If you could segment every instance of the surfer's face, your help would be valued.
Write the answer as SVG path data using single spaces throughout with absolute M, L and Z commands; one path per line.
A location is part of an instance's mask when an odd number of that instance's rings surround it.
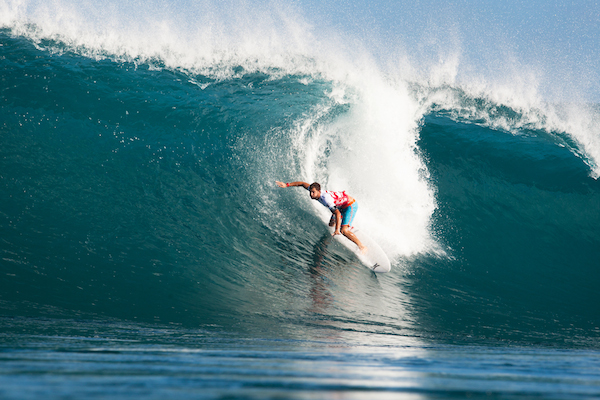
M 310 197 L 315 200 L 319 199 L 320 197 L 320 191 L 315 188 L 311 188 L 310 191 Z

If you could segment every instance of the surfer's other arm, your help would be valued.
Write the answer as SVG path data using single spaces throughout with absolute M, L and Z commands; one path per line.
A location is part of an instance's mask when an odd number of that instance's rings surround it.
M 308 190 L 310 185 L 306 182 L 299 181 L 293 182 L 283 183 L 285 182 L 276 181 L 276 184 L 280 187 L 282 188 L 296 186 L 301 186 Z
M 335 230 L 333 235 L 338 235 L 342 234 L 341 229 L 340 231 L 341 227 L 342 218 L 341 213 L 338 209 L 334 209 L 332 212 L 332 216 L 330 221 L 329 226 L 335 227 Z

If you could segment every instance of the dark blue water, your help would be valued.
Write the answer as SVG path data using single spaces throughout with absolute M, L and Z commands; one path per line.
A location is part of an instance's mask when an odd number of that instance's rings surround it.
M 141 59 L 74 45 L 60 39 L 19 33 L 15 27 L 0 30 L 0 140 L 0 395 L 5 398 L 128 397 L 177 398 L 305 398 L 490 397 L 588 398 L 600 394 L 599 333 L 600 187 L 598 183 L 593 131 L 580 118 L 597 115 L 598 105 L 538 103 L 536 107 L 505 104 L 461 88 L 412 82 L 404 85 L 380 76 L 340 77 L 311 59 L 258 63 L 223 62 L 197 68 L 170 65 L 167 58 Z M 380 242 L 392 261 L 392 272 L 375 276 L 348 251 L 330 240 L 322 212 L 302 190 L 276 188 L 274 180 L 318 180 L 331 189 L 347 189 L 362 205 L 356 224 Z

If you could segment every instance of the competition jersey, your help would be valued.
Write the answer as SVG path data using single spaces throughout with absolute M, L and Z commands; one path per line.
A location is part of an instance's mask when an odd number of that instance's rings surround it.
M 321 191 L 321 195 L 318 201 L 325 206 L 329 208 L 332 212 L 336 209 L 342 209 L 347 207 L 350 205 L 348 196 L 345 191 L 340 192 L 328 191 Z

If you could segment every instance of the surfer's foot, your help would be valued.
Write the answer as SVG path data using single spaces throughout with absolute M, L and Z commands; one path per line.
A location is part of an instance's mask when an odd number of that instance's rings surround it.
M 361 246 L 363 247 L 359 247 L 360 252 L 363 256 L 364 255 L 367 253 L 368 249 L 366 246 Z

